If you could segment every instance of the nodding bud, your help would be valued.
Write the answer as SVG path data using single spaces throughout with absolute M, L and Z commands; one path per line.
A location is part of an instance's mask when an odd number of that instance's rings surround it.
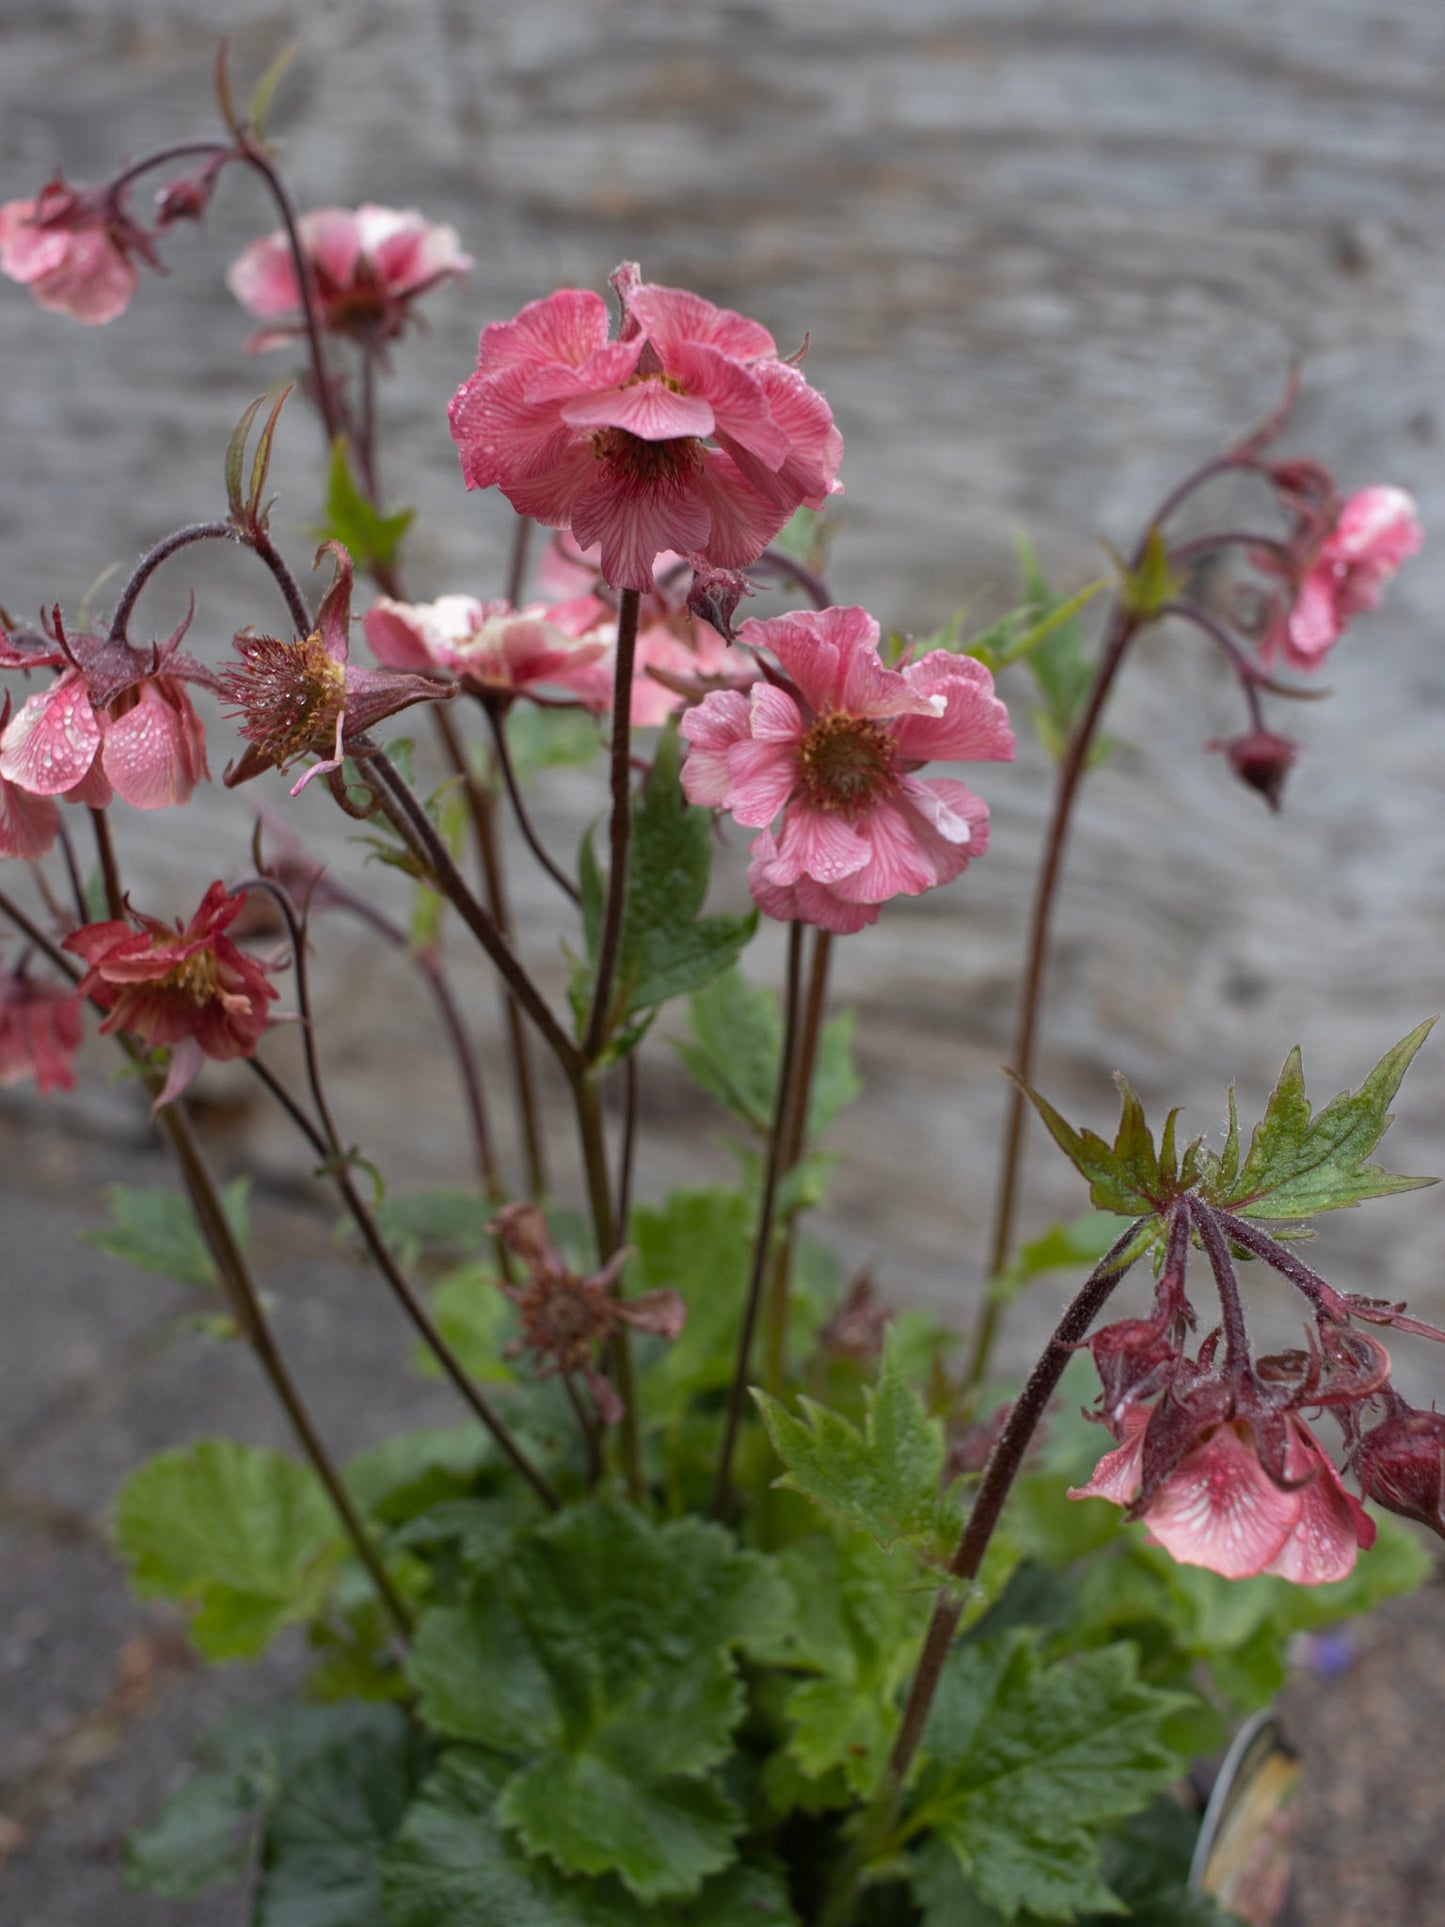
M 1247 785 L 1263 796 L 1271 809 L 1277 812 L 1281 806 L 1281 796 L 1286 778 L 1296 759 L 1297 745 L 1291 740 L 1264 729 L 1255 729 L 1233 739 L 1211 741 L 1206 746 L 1209 750 L 1225 753 L 1235 774 Z
M 1445 1414 L 1410 1407 L 1401 1399 L 1390 1417 L 1364 1435 L 1353 1456 L 1353 1467 L 1365 1498 L 1428 1527 L 1445 1538 Z
M 158 229 L 166 230 L 183 220 L 198 221 L 204 218 L 220 172 L 230 154 L 215 157 L 200 169 L 163 184 L 155 198 L 155 218 Z
M 755 593 L 755 586 L 742 571 L 712 567 L 694 564 L 694 574 L 686 605 L 690 614 L 707 622 L 730 642 L 734 640 L 733 617 L 741 600 Z

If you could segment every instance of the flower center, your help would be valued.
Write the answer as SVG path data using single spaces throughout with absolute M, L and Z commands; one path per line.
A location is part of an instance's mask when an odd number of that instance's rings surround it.
M 801 780 L 808 802 L 816 808 L 848 816 L 856 816 L 897 786 L 898 745 L 884 725 L 870 719 L 828 711 L 816 718 L 805 734 L 800 749 Z
M 160 981 L 160 988 L 171 990 L 198 1006 L 212 1002 L 220 993 L 219 968 L 218 961 L 213 951 L 206 949 L 182 960 Z
M 617 482 L 642 494 L 680 488 L 701 466 L 705 449 L 699 438 L 690 436 L 650 442 L 623 429 L 611 427 L 599 431 L 593 438 L 593 446 L 598 457 L 607 464 Z
M 242 735 L 263 749 L 279 768 L 310 748 L 328 746 L 345 701 L 345 667 L 329 655 L 318 631 L 292 643 L 269 637 L 237 636 L 242 662 L 222 675 L 223 694 L 237 705 Z

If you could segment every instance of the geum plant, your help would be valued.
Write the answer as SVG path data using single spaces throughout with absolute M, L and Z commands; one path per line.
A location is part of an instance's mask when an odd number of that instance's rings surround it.
M 107 621 L 67 624 L 52 596 L 37 630 L 5 623 L 0 845 L 21 875 L 0 902 L 20 941 L 0 982 L 0 1077 L 66 1089 L 88 1011 L 125 1055 L 179 1164 L 181 1194 L 118 1189 L 103 1247 L 222 1294 L 214 1330 L 249 1345 L 286 1410 L 301 1457 L 206 1440 L 143 1465 L 119 1497 L 116 1539 L 141 1594 L 178 1601 L 203 1655 L 234 1661 L 303 1626 L 316 1660 L 298 1703 L 233 1718 L 129 1860 L 131 1878 L 173 1896 L 244 1874 L 261 1927 L 604 1927 L 643 1920 L 713 1927 L 1228 1917 L 1185 1877 L 1197 1821 L 1172 1788 L 1283 1680 L 1289 1640 L 1416 1582 L 1426 1563 L 1412 1539 L 1359 1502 L 1444 1530 L 1445 1420 L 1399 1397 L 1379 1330 L 1441 1338 L 1398 1306 L 1332 1286 L 1296 1250 L 1313 1216 L 1416 1184 L 1369 1163 L 1424 1025 L 1316 1114 L 1293 1053 L 1245 1149 L 1232 1102 L 1222 1149 L 1151 1133 L 1129 1087 L 1114 1143 L 1069 1126 L 1029 1085 L 1063 848 L 1110 690 L 1134 639 L 1164 620 L 1190 626 L 1221 652 L 1245 706 L 1228 762 L 1276 808 L 1297 746 L 1265 721 L 1420 542 L 1412 502 L 1392 487 L 1343 495 L 1319 463 L 1272 455 L 1286 411 L 1171 489 L 1114 575 L 1059 603 L 1026 556 L 1026 603 L 983 634 L 908 642 L 829 594 L 817 513 L 837 489 L 842 443 L 823 396 L 759 323 L 619 267 L 613 296 L 564 288 L 487 327 L 449 417 L 466 484 L 505 493 L 519 517 L 506 592 L 405 600 L 399 555 L 410 518 L 378 495 L 378 383 L 419 299 L 469 266 L 451 230 L 379 205 L 296 214 L 262 127 L 274 73 L 242 117 L 220 65 L 223 137 L 166 149 L 89 188 L 56 181 L 0 211 L 0 267 L 47 305 L 90 325 L 117 319 L 178 220 L 201 220 L 223 175 L 258 176 L 281 220 L 231 268 L 231 289 L 267 326 L 247 347 L 302 346 L 301 386 L 326 434 L 325 589 L 315 607 L 274 536 L 265 483 L 286 390 L 248 406 L 226 453 L 215 518 L 165 534 L 136 566 Z M 953 881 L 988 848 L 988 806 L 952 771 L 1014 753 L 994 674 L 1028 669 L 1058 776 L 1028 940 L 987 1295 L 960 1368 L 954 1331 L 843 1282 L 802 1222 L 828 1182 L 816 1139 L 857 1091 L 847 1014 L 827 1016 L 830 950 L 892 903 Z M 210 1060 L 242 1062 L 279 1105 L 466 1414 L 459 1427 L 394 1436 L 340 1467 L 315 1425 L 247 1250 L 244 1178 L 218 1186 L 185 1095 Z M 334 1121 L 307 964 L 318 927 L 409 955 L 456 1068 L 476 1151 L 476 1187 L 395 1196 Z M 283 771 L 291 819 L 248 830 L 173 922 L 126 890 L 135 811 L 177 810 L 208 777 L 204 710 L 219 701 L 243 739 L 226 784 Z M 735 1181 L 653 1199 L 633 1196 L 642 1045 L 684 998 L 683 1062 L 739 1129 Z M 148 636 L 138 610 L 160 565 L 213 540 L 250 550 L 277 592 L 221 661 Z M 503 811 L 575 915 L 567 1008 L 544 995 L 505 908 Z M 490 1088 L 443 950 L 458 924 L 498 970 L 518 1122 L 515 1156 L 495 1139 Z M 541 843 L 525 788 L 592 752 L 607 736 L 605 854 L 585 837 L 575 874 Z M 1013 1230 L 1027 1097 L 1087 1182 L 1092 1210 L 1018 1248 Z M 737 967 L 758 919 L 705 909 L 717 818 L 751 832 L 747 880 L 758 911 L 788 929 L 781 998 Z M 1017 1395 L 989 1383 L 990 1348 L 1007 1301 L 1035 1276 L 1089 1271 Z M 335 879 L 293 826 L 327 804 L 314 779 L 414 898 L 408 914 Z M 554 1194 L 535 1092 L 539 1049 L 571 1092 L 585 1175 L 585 1219 Z M 1303 1345 L 1263 1357 L 1250 1349 L 1238 1268 L 1302 1297 Z M 1258 484 L 1261 521 L 1180 537 L 1176 512 L 1224 474 Z M 431 796 L 413 786 L 413 748 L 375 734 L 394 713 L 425 707 L 450 776 Z M 1089 1353 L 1104 1455 L 1055 1392 Z M 1105 1304 L 1131 1270 L 1153 1276 L 1152 1302 L 1100 1327 Z M 270 1044 L 283 1017 L 298 1022 L 305 1089 L 288 1084 Z M 377 587 L 361 625 L 378 667 L 353 658 L 358 573 Z M 142 177 L 181 165 L 145 219 L 131 205 Z M 1077 617 L 1104 590 L 1113 604 L 1092 656 Z M 528 531 L 555 530 L 527 602 Z M 807 605 L 734 622 L 753 593 Z M 1219 1304 L 1201 1319 L 1191 1262 Z M 1338 1462 L 1314 1427 L 1339 1424 Z

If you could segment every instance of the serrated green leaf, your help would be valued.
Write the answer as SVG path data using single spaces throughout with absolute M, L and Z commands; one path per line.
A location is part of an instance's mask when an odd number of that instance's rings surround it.
M 1207 1201 L 1245 1217 L 1277 1221 L 1302 1219 L 1323 1211 L 1353 1206 L 1367 1199 L 1419 1188 L 1437 1180 L 1391 1174 L 1367 1161 L 1393 1119 L 1388 1109 L 1409 1065 L 1436 1020 L 1422 1022 L 1380 1060 L 1355 1092 L 1341 1092 L 1314 1117 L 1305 1092 L 1299 1048 L 1289 1052 L 1242 1166 L 1232 1178 L 1229 1172 L 1229 1149 L 1207 1169 L 1201 1192 Z
M 614 1871 L 641 1900 L 691 1894 L 728 1854 L 741 1817 L 704 1776 L 725 1757 L 744 1703 L 731 1652 L 784 1617 L 791 1601 L 781 1580 L 760 1555 L 735 1552 L 727 1533 L 692 1518 L 656 1526 L 630 1507 L 595 1499 L 569 1509 L 518 1539 L 503 1570 L 479 1578 L 463 1606 L 428 1612 L 419 1629 L 410 1665 L 423 1720 L 444 1735 L 475 1741 L 511 1760 L 497 1812 L 531 1850 L 570 1874 Z
M 443 1428 L 423 1428 L 395 1434 L 350 1459 L 344 1471 L 348 1489 L 362 1508 L 387 1526 L 401 1524 L 446 1501 L 465 1495 L 475 1484 L 480 1471 L 499 1457 L 490 1435 L 473 1421 Z
M 727 1387 L 733 1370 L 737 1325 L 742 1309 L 751 1258 L 754 1206 L 741 1192 L 722 1188 L 673 1192 L 661 1206 L 639 1206 L 633 1211 L 628 1237 L 637 1250 L 634 1274 L 638 1291 L 672 1288 L 683 1294 L 689 1313 L 680 1337 L 659 1350 L 643 1371 L 643 1414 L 661 1419 L 695 1394 Z
M 217 1279 L 209 1251 L 184 1195 L 164 1189 L 119 1184 L 107 1186 L 104 1193 L 113 1222 L 100 1230 L 82 1233 L 83 1241 L 135 1266 L 199 1288 L 215 1288 Z M 227 1220 L 244 1250 L 248 1239 L 247 1202 L 251 1180 L 243 1176 L 222 1186 L 221 1194 Z
M 942 1423 L 928 1413 L 920 1396 L 902 1375 L 896 1335 L 888 1331 L 876 1383 L 866 1390 L 863 1427 L 805 1397 L 798 1400 L 805 1418 L 794 1418 L 779 1401 L 760 1391 L 753 1391 L 773 1444 L 787 1470 L 776 1484 L 802 1493 L 856 1529 L 865 1532 L 886 1551 L 901 1542 L 925 1560 L 936 1560 L 950 1550 L 960 1524 L 957 1503 L 939 1491 L 945 1452 Z
M 701 916 L 711 867 L 712 839 L 710 811 L 687 804 L 680 785 L 680 755 L 675 723 L 670 723 L 660 738 L 646 787 L 633 801 L 627 888 L 610 1031 L 614 1033 L 674 997 L 700 988 L 733 962 L 756 928 L 757 914 Z M 603 886 L 590 838 L 584 839 L 579 873 L 589 965 L 595 970 L 600 933 Z M 583 1013 L 590 1006 L 590 971 L 572 989 L 573 1008 Z
M 1158 1156 L 1138 1098 L 1122 1075 L 1116 1077 L 1122 1100 L 1120 1120 L 1112 1146 L 1088 1128 L 1077 1132 L 1038 1092 L 1022 1087 L 1060 1148 L 1089 1183 L 1091 1200 L 1097 1209 L 1132 1218 L 1152 1215 L 1169 1202 L 1162 1184 Z
M 697 1083 L 741 1121 L 762 1136 L 770 1130 L 782 1029 L 780 1002 L 773 989 L 751 984 L 736 967 L 729 967 L 688 1001 L 693 1041 L 675 1040 L 675 1046 Z M 852 1042 L 857 1012 L 844 1010 L 822 1026 L 809 1105 L 808 1140 L 816 1138 L 863 1089 L 853 1058 Z
M 323 522 L 313 531 L 318 541 L 339 540 L 360 567 L 390 564 L 416 513 L 411 508 L 382 513 L 360 489 L 352 475 L 347 437 L 339 435 L 332 444 Z
M 1045 1919 L 1072 1921 L 1085 1911 L 1119 1911 L 1119 1903 L 1102 1880 L 1098 1826 L 1140 1809 L 1181 1770 L 1183 1762 L 1161 1740 L 1162 1725 L 1182 1701 L 1140 1683 L 1133 1647 L 1116 1645 L 1043 1669 L 1027 1632 L 956 1647 L 945 1669 L 924 1742 L 927 1758 L 910 1827 L 934 1829 L 950 1847 L 984 1901 L 1010 1919 L 1026 1908 Z
M 313 1755 L 286 1774 L 266 1829 L 263 1869 L 256 1896 L 255 1927 L 388 1927 L 381 1896 L 384 1857 L 420 1779 L 424 1753 L 416 1732 L 398 1709 L 376 1708 L 374 1724 Z
M 488 1756 L 458 1750 L 447 1755 L 411 1810 L 389 1854 L 384 1887 L 389 1927 L 645 1927 L 798 1927 L 780 1876 L 769 1868 L 739 1864 L 707 1880 L 698 1894 L 644 1907 L 614 1876 L 595 1879 L 562 1876 L 543 1860 L 530 1859 L 497 1823 L 494 1802 L 506 1767 Z
M 123 1488 L 117 1504 L 115 1534 L 139 1596 L 164 1596 L 197 1605 L 189 1630 L 194 1644 L 211 1660 L 248 1657 L 260 1652 L 283 1626 L 312 1615 L 325 1597 L 338 1551 L 338 1522 L 312 1470 L 275 1452 L 223 1441 L 204 1441 L 192 1447 L 162 1454 L 136 1470 Z

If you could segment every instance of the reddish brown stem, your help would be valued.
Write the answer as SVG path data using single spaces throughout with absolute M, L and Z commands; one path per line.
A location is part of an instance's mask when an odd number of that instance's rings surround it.
M 611 1001 L 624 921 L 631 826 L 630 712 L 640 601 L 639 591 L 627 588 L 620 595 L 613 707 L 611 762 L 610 866 L 606 901 L 598 950 L 596 978 L 582 1054 L 588 1064 L 596 1061 L 607 1041 L 612 1022 Z

